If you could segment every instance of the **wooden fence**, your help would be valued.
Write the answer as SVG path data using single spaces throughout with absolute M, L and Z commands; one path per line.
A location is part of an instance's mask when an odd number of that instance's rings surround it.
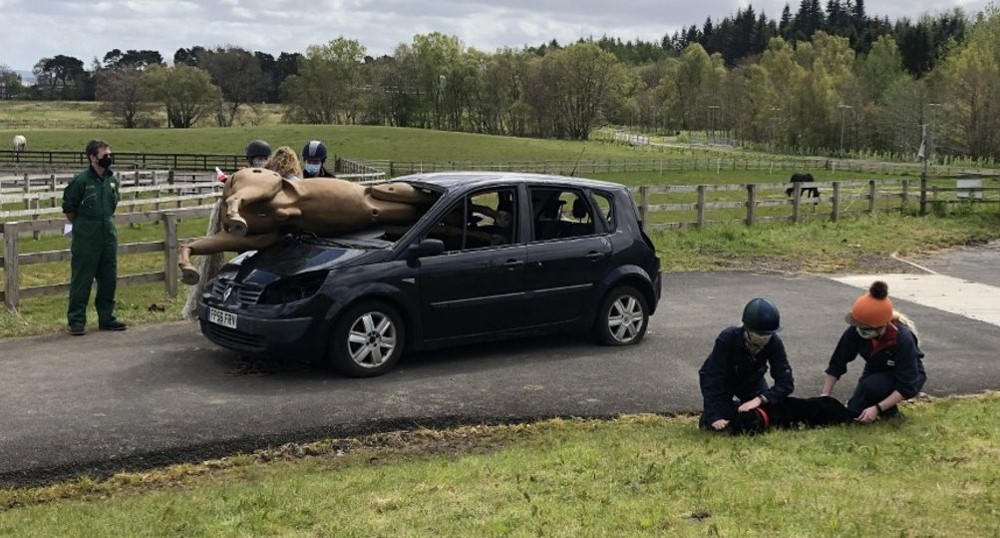
M 593 159 L 569 160 L 486 162 L 459 161 L 443 162 L 416 162 L 381 160 L 365 161 L 368 166 L 381 170 L 391 177 L 422 173 L 462 171 L 523 172 L 528 173 L 585 176 L 595 174 L 642 172 L 670 173 L 677 172 L 702 172 L 717 173 L 726 170 L 765 171 L 779 173 L 827 170 L 832 171 L 844 171 L 865 174 L 911 174 L 917 177 L 923 170 L 923 165 L 918 163 L 891 163 L 845 159 L 813 158 L 786 158 L 778 159 L 762 156 L 716 156 L 673 158 Z M 997 171 L 982 170 L 945 166 L 932 166 L 929 171 L 936 176 L 954 176 L 963 172 L 993 173 Z
M 926 214 L 929 206 L 980 203 L 995 203 L 1000 211 L 1000 185 L 988 187 L 980 183 L 971 187 L 951 178 L 940 178 L 933 180 L 888 179 L 798 183 L 643 186 L 633 190 L 646 228 L 652 230 L 665 230 L 690 227 L 700 228 L 712 224 L 743 224 L 750 226 L 760 223 L 777 222 L 796 223 L 818 219 L 835 221 L 844 216 L 870 215 L 879 212 L 905 211 L 908 207 L 921 214 Z M 809 197 L 803 196 L 804 189 L 817 189 L 819 196 Z
M 860 215 L 903 210 L 917 203 L 921 209 L 938 204 L 996 203 L 1000 211 L 1000 188 L 938 179 L 931 182 L 926 180 L 886 179 L 805 183 L 819 190 L 819 197 L 803 197 L 802 183 L 643 186 L 635 189 L 641 215 L 648 230 L 662 230 L 718 224 L 739 223 L 749 226 L 767 222 L 802 222 L 812 219 L 836 220 L 847 215 Z M 218 186 L 212 185 L 209 192 L 165 198 L 135 199 L 136 204 L 122 203 L 132 208 L 153 207 L 148 210 L 115 215 L 117 224 L 163 222 L 164 240 L 119 245 L 119 255 L 152 252 L 164 252 L 164 271 L 119 276 L 119 284 L 164 281 L 166 294 L 172 297 L 177 295 L 177 224 L 178 218 L 208 217 L 218 195 Z M 34 221 L 2 223 L 4 255 L 0 260 L 4 273 L 5 288 L 0 296 L 8 309 L 18 309 L 20 299 L 67 292 L 68 283 L 20 288 L 20 267 L 32 264 L 67 261 L 71 258 L 69 249 L 31 253 L 19 253 L 20 235 L 48 232 L 59 233 L 65 223 L 64 219 L 40 220 L 36 216 Z M 202 201 L 197 206 L 164 208 L 158 206 L 191 200 Z M 126 189 L 127 193 L 142 193 L 159 186 L 140 186 Z M 41 208 L 39 215 L 61 212 L 61 208 Z
M 114 151 L 116 166 L 121 169 L 138 168 L 144 169 L 157 168 L 184 170 L 211 171 L 216 167 L 226 170 L 233 170 L 246 165 L 246 159 L 243 155 L 143 153 Z M 28 151 L 18 152 L 0 151 L 0 168 L 63 170 L 83 169 L 89 166 L 89 161 L 83 152 L 75 151 Z
M 116 170 L 125 171 L 145 170 L 157 168 L 181 171 L 195 171 L 210 172 L 218 168 L 229 172 L 248 165 L 244 155 L 151 153 L 121 152 L 115 151 Z M 19 172 L 23 170 L 62 171 L 85 169 L 90 164 L 84 153 L 71 151 L 26 151 L 20 152 L 0 151 L 0 169 Z M 363 174 L 382 174 L 380 170 L 373 168 L 362 162 L 333 156 L 327 163 L 337 175 L 357 176 Z
M 4 254 L 0 259 L 0 265 L 4 270 L 4 290 L 0 292 L 0 297 L 8 310 L 17 310 L 21 299 L 63 293 L 68 293 L 69 283 L 24 288 L 20 287 L 20 273 L 23 266 L 35 264 L 70 261 L 72 252 L 68 249 L 28 253 L 19 253 L 19 238 L 22 233 L 62 230 L 65 219 L 25 222 L 6 222 L 2 224 Z M 164 252 L 164 271 L 118 276 L 119 285 L 135 284 L 161 281 L 165 282 L 165 293 L 171 297 L 177 297 L 179 273 L 177 255 L 178 246 L 177 223 L 179 218 L 192 218 L 209 216 L 212 210 L 212 205 L 160 211 L 139 212 L 115 215 L 116 224 L 146 223 L 159 221 L 163 223 L 164 240 L 119 244 L 118 255 L 135 254 L 149 252 Z

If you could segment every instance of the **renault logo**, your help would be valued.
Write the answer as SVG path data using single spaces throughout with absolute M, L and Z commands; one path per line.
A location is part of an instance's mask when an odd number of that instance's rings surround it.
M 231 295 L 233 290 L 232 286 L 227 286 L 224 291 L 222 296 L 223 302 L 228 301 Z

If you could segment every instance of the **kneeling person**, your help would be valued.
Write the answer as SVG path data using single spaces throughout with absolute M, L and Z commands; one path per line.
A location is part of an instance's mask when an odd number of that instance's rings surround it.
M 700 385 L 704 403 L 704 408 L 700 423 L 701 427 L 722 430 L 736 417 L 737 413 L 751 410 L 766 402 L 778 402 L 790 395 L 794 389 L 794 381 L 783 343 L 777 332 L 780 327 L 780 314 L 772 302 L 762 298 L 755 298 L 747 303 L 744 309 L 741 326 L 732 326 L 723 330 L 717 337 L 712 351 L 699 370 Z M 770 367 L 774 385 L 769 388 L 763 376 Z

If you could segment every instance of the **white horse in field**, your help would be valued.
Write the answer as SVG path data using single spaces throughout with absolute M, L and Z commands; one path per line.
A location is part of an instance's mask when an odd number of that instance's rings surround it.
M 27 147 L 27 141 L 25 136 L 21 135 L 15 135 L 12 140 L 11 145 L 12 149 L 14 153 L 19 153 L 25 151 Z

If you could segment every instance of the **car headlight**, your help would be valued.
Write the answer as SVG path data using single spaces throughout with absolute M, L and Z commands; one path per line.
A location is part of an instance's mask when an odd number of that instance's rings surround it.
M 328 271 L 317 271 L 302 274 L 282 279 L 266 287 L 259 303 L 264 304 L 281 304 L 304 299 L 314 295 L 325 281 Z

